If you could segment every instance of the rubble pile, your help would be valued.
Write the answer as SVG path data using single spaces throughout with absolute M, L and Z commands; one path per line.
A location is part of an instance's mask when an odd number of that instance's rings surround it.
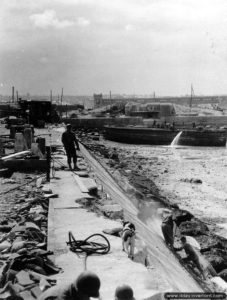
M 1 267 L 0 288 L 0 299 L 6 299 L 11 296 L 14 297 L 18 296 L 24 299 L 37 299 L 40 294 L 46 289 L 56 282 L 48 276 L 58 273 L 60 269 L 54 265 L 49 256 L 53 254 L 47 250 L 47 225 L 49 198 L 53 196 L 48 187 L 43 187 L 43 179 L 34 175 L 27 175 L 26 179 L 30 178 L 29 183 L 18 187 L 15 193 L 5 193 L 5 198 L 11 198 L 11 207 L 6 213 L 1 215 L 0 222 L 0 261 Z M 11 184 L 15 183 L 11 178 Z

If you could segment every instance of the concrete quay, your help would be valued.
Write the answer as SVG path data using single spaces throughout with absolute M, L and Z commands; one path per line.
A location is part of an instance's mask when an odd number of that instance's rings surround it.
M 151 264 L 148 269 L 142 264 L 130 260 L 122 249 L 121 238 L 110 235 L 105 235 L 109 241 L 111 246 L 110 252 L 105 255 L 92 255 L 87 258 L 87 269 L 96 272 L 101 280 L 101 288 L 100 292 L 102 299 L 114 299 L 114 291 L 117 286 L 124 283 L 130 285 L 134 291 L 135 299 L 148 299 L 154 294 L 167 292 L 202 292 L 202 290 L 190 275 L 184 270 L 176 259 L 168 249 L 161 249 L 164 244 L 154 237 L 152 247 L 148 249 L 151 256 Z M 89 236 L 96 233 L 103 234 L 103 229 L 112 229 L 121 226 L 120 222 L 108 219 L 88 211 L 80 206 L 76 201 L 85 197 L 71 171 L 56 171 L 56 178 L 52 179 L 49 185 L 53 193 L 57 193 L 60 197 L 50 199 L 49 207 L 48 230 L 48 249 L 54 252 L 54 260 L 57 265 L 62 268 L 63 272 L 55 275 L 54 278 L 63 283 L 68 283 L 73 281 L 84 269 L 85 265 L 84 260 L 85 256 L 81 254 L 80 257 L 75 253 L 71 252 L 66 242 L 68 241 L 68 232 L 71 231 L 77 240 L 84 240 Z M 138 237 L 146 238 L 146 232 L 139 222 L 136 226 Z M 129 220 L 134 209 L 130 208 L 129 204 L 123 205 L 119 202 Z M 163 296 L 155 299 L 164 299 Z M 134 217 L 131 221 L 135 221 Z M 152 248 L 154 251 L 152 256 Z M 176 280 L 180 281 L 177 284 Z M 152 235 L 148 237 L 151 239 Z

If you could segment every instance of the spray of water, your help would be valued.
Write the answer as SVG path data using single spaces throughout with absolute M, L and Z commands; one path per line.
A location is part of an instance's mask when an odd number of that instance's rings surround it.
M 182 133 L 182 132 L 183 131 L 179 132 L 173 140 L 170 146 L 173 147 L 174 147 L 178 144 L 180 137 Z
M 138 215 L 137 215 L 140 220 L 145 223 L 149 226 L 149 230 L 158 237 L 161 238 L 162 238 L 161 226 L 163 215 L 163 208 L 161 208 L 160 203 L 152 201 L 150 202 L 143 201 L 139 201 L 138 210 Z

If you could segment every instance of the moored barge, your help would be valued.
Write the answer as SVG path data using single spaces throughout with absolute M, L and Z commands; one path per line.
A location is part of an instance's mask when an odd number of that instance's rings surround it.
M 209 147 L 211 146 L 222 147 L 226 146 L 226 131 L 219 129 L 191 129 L 193 130 L 186 129 L 184 130 L 164 128 L 150 128 L 134 126 L 121 127 L 113 126 L 105 126 L 105 133 L 104 135 L 106 139 L 118 142 L 134 144 L 164 145 L 170 145 L 173 140 L 181 130 L 182 132 L 180 136 L 179 135 L 178 145 L 191 146 L 205 146 Z

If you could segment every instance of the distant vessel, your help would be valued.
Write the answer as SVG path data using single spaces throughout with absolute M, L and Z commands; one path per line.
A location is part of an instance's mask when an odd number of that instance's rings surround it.
M 129 126 L 125 127 L 109 126 L 105 126 L 105 131 L 104 135 L 106 139 L 125 143 L 138 144 L 161 145 L 170 145 L 173 140 L 181 130 L 182 132 L 179 139 L 178 145 L 191 146 L 211 146 L 224 147 L 226 144 L 226 131 L 219 129 L 201 129 L 203 128 L 189 130 L 187 129 L 183 130 L 163 128 L 148 128 L 141 126 Z

